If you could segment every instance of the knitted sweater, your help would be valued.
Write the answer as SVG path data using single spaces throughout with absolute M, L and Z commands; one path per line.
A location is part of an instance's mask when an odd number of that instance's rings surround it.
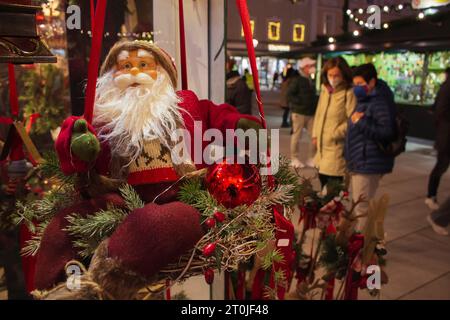
M 179 179 L 179 178 L 174 168 L 170 152 L 167 148 L 162 145 L 158 139 L 155 139 L 150 141 L 146 141 L 140 156 L 130 164 L 128 172 L 128 183 L 131 185 L 137 185 L 162 182 L 173 182 Z

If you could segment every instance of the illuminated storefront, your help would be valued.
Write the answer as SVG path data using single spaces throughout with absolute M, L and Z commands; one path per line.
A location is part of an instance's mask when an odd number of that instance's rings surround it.
M 418 138 L 434 139 L 435 133 L 434 118 L 432 112 L 432 108 L 437 93 L 444 80 L 444 70 L 450 66 L 450 41 L 448 37 L 450 33 L 450 7 L 440 9 L 440 11 L 421 19 L 414 17 L 391 22 L 388 29 L 375 30 L 363 32 L 357 35 L 347 34 L 334 38 L 325 38 L 321 39 L 308 48 L 294 52 L 279 54 L 280 58 L 298 59 L 305 55 L 314 54 L 319 62 L 318 71 L 325 60 L 332 57 L 341 56 L 345 58 L 350 66 L 357 66 L 364 63 L 374 63 L 379 73 L 379 77 L 386 81 L 394 93 L 396 102 L 408 118 L 411 124 L 409 134 Z

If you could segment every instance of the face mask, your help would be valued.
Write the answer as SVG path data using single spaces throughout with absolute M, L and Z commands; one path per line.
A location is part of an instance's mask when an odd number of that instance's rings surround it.
M 328 79 L 328 81 L 331 87 L 335 89 L 337 87 L 342 83 L 342 80 L 340 79 Z
M 361 86 L 356 86 L 353 88 L 355 96 L 358 98 L 356 99 L 363 99 L 367 97 L 369 90 L 368 86 L 367 85 L 363 85 Z

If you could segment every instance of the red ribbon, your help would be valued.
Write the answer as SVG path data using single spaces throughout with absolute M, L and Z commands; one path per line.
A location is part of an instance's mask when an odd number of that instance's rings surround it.
M 245 300 L 246 285 L 245 278 L 245 271 L 242 271 L 240 269 L 237 273 L 238 278 L 237 281 L 237 286 L 235 296 L 237 301 L 238 300 Z
M 335 284 L 335 276 L 333 276 L 328 282 L 325 299 L 328 300 L 333 300 L 334 296 Z M 325 233 L 327 234 L 325 235 L 336 234 L 337 232 L 337 230 L 332 220 L 331 222 L 327 228 Z
M 98 0 L 95 12 L 95 22 L 92 38 L 92 45 L 90 54 L 90 58 L 88 72 L 88 77 L 86 93 L 84 117 L 88 123 L 92 122 L 95 99 L 96 91 L 96 87 L 98 76 L 98 71 L 100 63 L 100 59 L 102 46 L 107 0 Z
M 293 272 L 296 255 L 293 247 L 293 243 L 295 235 L 294 231 L 294 227 L 290 220 L 284 217 L 283 213 L 280 213 L 283 208 L 278 208 L 274 207 L 274 214 L 276 229 L 275 233 L 276 245 L 277 248 L 284 258 L 282 262 L 276 262 L 273 271 L 283 271 L 286 278 L 286 283 L 278 286 L 277 290 L 278 298 L 282 300 L 285 300 L 285 295 L 291 282 L 293 276 Z
M 167 301 L 171 300 L 171 295 L 170 284 L 171 286 L 170 280 L 167 279 L 166 282 L 166 291 L 165 289 L 166 300 L 169 300 Z
M 247 1 L 245 0 L 236 0 L 236 2 L 240 15 L 247 47 L 248 56 L 253 76 L 253 80 L 256 96 L 257 103 L 262 124 L 263 128 L 267 130 L 267 125 L 265 117 L 260 88 L 259 81 L 259 75 L 257 67 L 256 60 L 255 50 L 253 42 L 253 37 L 251 29 L 250 18 L 248 10 Z M 273 176 L 270 174 L 269 173 L 268 180 L 269 187 L 273 188 L 275 184 Z M 267 158 L 270 159 L 270 150 L 267 150 Z M 267 167 L 270 173 L 270 162 L 268 162 Z
M 37 119 L 41 117 L 42 116 L 38 113 L 36 113 L 29 116 L 29 120 L 27 124 L 26 131 L 29 134 L 31 131 L 33 125 L 36 121 Z
M 304 230 L 308 230 L 314 228 L 316 228 L 317 223 L 316 222 L 316 217 L 318 213 L 318 210 L 313 209 L 302 206 L 299 206 L 300 211 L 299 224 L 303 221 L 304 221 L 304 227 L 303 225 Z
M 184 13 L 183 4 L 183 0 L 179 0 L 179 13 L 180 35 L 180 40 L 181 70 L 182 86 L 182 90 L 188 90 L 187 68 L 187 60 L 186 47 L 185 30 Z
M 13 124 L 13 120 L 11 118 L 7 117 L 0 117 L 0 122 L 1 124 L 5 124 L 9 125 Z
M 9 91 L 11 112 L 12 117 L 17 117 L 19 114 L 19 103 L 16 84 L 15 75 L 14 65 L 10 63 L 8 65 Z
M 11 118 L 3 117 L 0 119 L 2 123 L 9 124 L 13 124 L 13 118 L 17 118 L 19 114 L 19 103 L 15 75 L 15 70 L 13 64 L 9 63 L 8 66 L 9 93 L 10 106 L 11 114 Z M 13 132 L 11 147 L 9 157 L 11 161 L 16 161 L 24 159 L 25 155 L 22 147 L 23 143 L 17 131 Z
M 354 234 L 350 239 L 348 245 L 348 250 L 347 248 L 349 262 L 347 271 L 347 275 L 345 281 L 345 291 L 344 300 L 357 300 L 358 296 L 358 290 L 360 283 L 360 274 L 353 269 L 353 265 L 363 247 L 364 243 L 364 236 L 360 234 Z

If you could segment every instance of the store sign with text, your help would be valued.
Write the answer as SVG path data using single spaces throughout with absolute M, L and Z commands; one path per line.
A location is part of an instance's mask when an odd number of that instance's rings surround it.
M 450 4 L 450 0 L 413 0 L 412 3 L 412 7 L 415 9 L 423 9 L 433 7 L 444 6 Z
M 290 47 L 289 45 L 285 45 L 269 44 L 268 46 L 268 50 L 271 51 L 285 52 L 290 51 Z

